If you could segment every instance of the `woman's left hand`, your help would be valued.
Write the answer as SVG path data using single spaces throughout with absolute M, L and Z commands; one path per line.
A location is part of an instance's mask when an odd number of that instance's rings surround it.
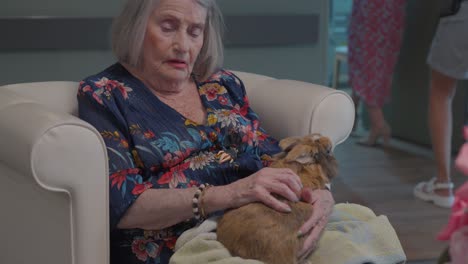
M 308 256 L 316 247 L 321 234 L 325 227 L 328 222 L 328 219 L 333 209 L 335 202 L 333 196 L 329 190 L 313 190 L 308 188 L 302 190 L 301 196 L 301 200 L 309 203 L 313 205 L 313 212 L 310 218 L 303 224 L 298 233 L 298 237 L 308 233 L 308 237 L 306 238 L 302 249 L 299 253 L 299 259 L 302 259 Z

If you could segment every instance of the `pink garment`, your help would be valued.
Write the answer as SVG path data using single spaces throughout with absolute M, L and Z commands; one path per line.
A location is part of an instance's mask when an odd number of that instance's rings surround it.
M 468 143 L 464 143 L 466 144 L 463 144 L 455 161 L 455 164 L 458 169 L 465 175 L 468 175 Z M 464 136 L 465 140 L 468 140 L 468 126 L 465 126 L 463 129 Z
M 446 227 L 440 232 L 437 238 L 440 240 L 448 240 L 453 238 L 454 231 L 455 232 L 463 227 L 468 227 L 468 181 L 456 190 L 455 195 L 455 200 L 454 204 L 452 208 L 452 212 L 448 223 Z M 464 143 L 457 157 L 456 162 L 456 167 L 468 177 L 468 143 Z M 468 126 L 464 126 L 464 136 L 465 140 L 468 140 Z M 468 243 L 468 238 L 466 238 L 464 243 Z M 464 247 L 468 249 L 468 244 Z M 468 232 L 463 233 L 468 235 Z M 451 246 L 452 248 L 452 241 Z
M 448 223 L 446 227 L 439 233 L 437 238 L 440 240 L 449 240 L 453 232 L 460 228 L 464 226 L 468 226 L 468 181 L 456 191 L 455 196 L 455 200 L 454 204 L 452 208 L 452 212 Z M 468 162 L 468 160 L 465 161 Z
M 404 26 L 406 0 L 353 0 L 353 5 L 349 28 L 348 49 L 349 56 L 348 56 L 350 84 L 354 94 L 358 95 L 367 105 L 382 107 L 385 103 L 389 101 L 393 75 L 395 65 L 397 61 L 401 45 Z
M 450 241 L 450 245 L 449 252 L 451 259 L 451 264 L 464 264 L 468 263 L 468 226 L 464 226 L 453 233 Z

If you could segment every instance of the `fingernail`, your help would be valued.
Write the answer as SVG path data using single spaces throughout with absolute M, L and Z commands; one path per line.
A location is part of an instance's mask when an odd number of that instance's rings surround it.
M 300 229 L 297 233 L 297 237 L 299 238 L 303 236 L 304 235 Z
M 292 212 L 292 209 L 288 206 L 286 206 L 285 209 L 285 211 L 290 212 Z

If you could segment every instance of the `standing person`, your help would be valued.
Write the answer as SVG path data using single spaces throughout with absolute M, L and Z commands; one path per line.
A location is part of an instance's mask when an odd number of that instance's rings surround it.
M 468 80 L 468 1 L 463 1 L 457 14 L 447 17 L 441 18 L 428 56 L 428 63 L 431 69 L 431 73 L 429 99 L 429 127 L 436 164 L 436 176 L 426 182 L 422 182 L 417 185 L 414 190 L 414 195 L 423 200 L 433 202 L 435 205 L 443 207 L 451 207 L 454 201 L 453 189 L 453 185 L 450 174 L 451 158 L 452 118 L 452 100 L 455 93 L 457 80 Z
M 110 254 L 111 264 L 167 264 L 174 251 L 174 245 L 179 236 L 212 213 L 258 201 L 286 214 L 292 209 L 276 197 L 281 196 L 293 201 L 303 200 L 314 204 L 314 212 L 297 232 L 308 236 L 299 254 L 304 254 L 312 250 L 325 226 L 335 202 L 329 190 L 314 190 L 303 188 L 299 176 L 288 169 L 267 168 L 269 157 L 280 151 L 277 141 L 265 133 L 260 125 L 258 116 L 251 110 L 243 82 L 231 72 L 222 69 L 223 48 L 221 38 L 222 17 L 215 0 L 127 0 L 122 12 L 114 21 L 112 44 L 118 62 L 99 73 L 85 78 L 80 84 L 78 92 L 79 116 L 94 126 L 101 134 L 107 147 L 109 167 Z
M 353 99 L 357 108 L 359 101 L 363 101 L 370 118 L 370 134 L 358 143 L 368 146 L 376 146 L 379 138 L 383 138 L 384 144 L 388 144 L 391 134 L 391 129 L 385 119 L 382 109 L 384 104 L 388 102 L 390 97 L 393 73 L 398 56 L 402 40 L 402 34 L 404 26 L 406 0 L 354 0 L 353 3 L 351 19 L 349 29 L 349 39 L 348 43 L 349 57 L 349 70 L 350 82 L 353 92 Z

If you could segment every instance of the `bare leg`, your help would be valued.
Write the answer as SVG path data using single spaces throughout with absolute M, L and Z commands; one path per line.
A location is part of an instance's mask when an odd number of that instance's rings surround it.
M 376 145 L 377 141 L 380 137 L 383 137 L 384 145 L 388 145 L 390 137 L 391 131 L 390 133 L 390 128 L 384 117 L 383 112 L 381 107 L 375 106 L 366 105 L 366 108 L 369 115 L 370 121 L 370 126 L 371 124 L 370 131 L 368 137 L 364 140 L 358 143 L 365 145 L 372 146 Z
M 371 125 L 371 131 L 377 131 L 383 128 L 386 124 L 382 109 L 380 107 L 372 106 L 366 106 L 367 110 L 368 111 Z
M 452 100 L 456 90 L 456 80 L 432 69 L 431 78 L 429 100 L 429 126 L 433 148 L 437 169 L 437 182 L 450 182 L 450 164 L 451 148 L 452 126 Z M 440 195 L 447 196 L 451 194 L 451 190 L 447 189 L 442 189 L 434 191 Z

